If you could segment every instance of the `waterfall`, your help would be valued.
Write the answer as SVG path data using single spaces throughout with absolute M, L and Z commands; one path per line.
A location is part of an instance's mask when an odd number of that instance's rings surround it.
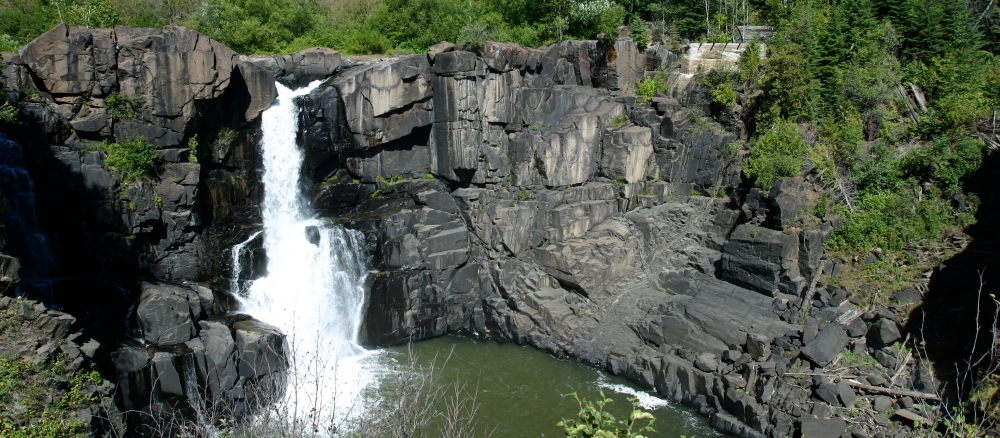
M 246 251 L 245 249 L 247 245 L 256 239 L 264 231 L 257 231 L 244 241 L 233 246 L 231 250 L 231 256 L 233 269 L 230 281 L 230 291 L 235 295 L 241 296 L 242 290 L 240 283 L 240 277 L 242 273 L 242 258 Z M 250 265 L 252 266 L 253 261 L 251 256 Z
M 26 288 L 33 288 L 39 293 L 42 300 L 51 304 L 51 283 L 57 272 L 54 253 L 45 234 L 39 229 L 36 208 L 34 184 L 27 171 L 22 145 L 0 132 L 0 189 L 3 195 L 3 219 L 8 240 L 7 252 L 19 258 L 21 263 L 20 277 L 21 281 L 16 294 L 20 295 L 27 292 Z
M 297 142 L 299 110 L 294 98 L 307 94 L 321 83 L 316 81 L 295 91 L 276 83 L 278 98 L 262 115 L 262 149 L 264 169 L 263 244 L 267 259 L 267 275 L 250 283 L 242 300 L 243 310 L 256 318 L 280 328 L 288 337 L 292 364 L 287 397 L 308 401 L 309 406 L 296 406 L 303 411 L 335 401 L 337 408 L 349 405 L 366 381 L 359 360 L 367 354 L 357 343 L 365 302 L 364 282 L 368 272 L 367 258 L 363 249 L 363 235 L 314 217 L 307 202 L 300 193 L 300 173 L 304 156 Z M 233 248 L 234 266 L 238 265 L 241 248 Z

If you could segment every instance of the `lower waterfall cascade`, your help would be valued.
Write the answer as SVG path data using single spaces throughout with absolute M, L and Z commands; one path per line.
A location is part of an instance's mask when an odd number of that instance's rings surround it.
M 368 261 L 363 248 L 363 237 L 360 233 L 323 220 L 311 218 L 308 202 L 300 194 L 300 171 L 304 156 L 297 142 L 298 108 L 294 98 L 307 94 L 321 83 L 316 81 L 303 88 L 292 90 L 277 83 L 278 97 L 272 106 L 262 114 L 262 148 L 264 170 L 263 243 L 267 258 L 267 275 L 248 284 L 245 291 L 234 291 L 241 298 L 243 311 L 278 328 L 287 336 L 291 369 L 286 396 L 309 401 L 310 405 L 336 403 L 337 407 L 350 405 L 370 379 L 366 379 L 360 360 L 369 355 L 357 342 L 365 304 L 365 281 L 368 271 Z M 232 251 L 234 266 L 239 266 L 241 244 Z

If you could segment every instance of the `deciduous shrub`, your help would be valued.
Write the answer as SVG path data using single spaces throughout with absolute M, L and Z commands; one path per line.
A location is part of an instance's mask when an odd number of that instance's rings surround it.
M 777 179 L 798 175 L 802 171 L 803 161 L 802 157 L 806 154 L 806 146 L 804 140 L 798 135 L 797 126 L 793 123 L 785 121 L 780 121 L 771 129 L 766 132 L 751 143 L 749 156 L 745 160 L 743 169 L 747 176 L 753 179 L 757 187 L 768 191 Z
M 156 167 L 160 157 L 155 148 L 145 139 L 140 137 L 112 143 L 107 141 L 102 143 L 99 148 L 108 154 L 105 160 L 106 166 L 116 172 L 125 184 L 139 180 L 151 178 L 156 172 Z

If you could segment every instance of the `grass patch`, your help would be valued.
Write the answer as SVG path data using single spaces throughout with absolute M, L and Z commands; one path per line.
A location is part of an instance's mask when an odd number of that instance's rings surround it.
M 128 184 L 139 180 L 150 179 L 155 175 L 160 156 L 154 147 L 145 138 L 136 138 L 113 143 L 105 141 L 97 148 L 107 153 L 105 165 L 119 175 L 123 183 Z
M 79 370 L 74 375 L 69 375 L 66 364 L 61 356 L 48 363 L 34 363 L 19 358 L 0 356 L 0 436 L 8 438 L 87 437 L 90 432 L 90 424 L 76 417 L 76 412 L 85 408 L 95 409 L 98 400 L 92 391 L 103 382 L 99 373 L 92 368 Z M 29 321 L 22 319 L 17 311 L 24 302 L 18 301 L 0 313 L 0 339 L 7 342 L 27 336 L 34 332 Z

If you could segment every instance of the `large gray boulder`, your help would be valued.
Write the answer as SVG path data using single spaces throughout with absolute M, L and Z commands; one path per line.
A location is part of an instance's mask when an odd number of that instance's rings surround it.
M 820 366 L 825 366 L 832 362 L 849 343 L 850 341 L 844 326 L 835 323 L 831 323 L 821 330 L 816 338 L 801 349 L 801 353 L 804 357 Z
M 232 325 L 233 336 L 238 358 L 238 373 L 240 377 L 253 380 L 262 378 L 272 374 L 281 373 L 288 369 L 288 362 L 285 353 L 285 339 L 283 334 L 275 328 L 259 321 L 250 319 L 237 322 Z
M 206 372 L 207 388 L 209 395 L 215 400 L 227 400 L 232 398 L 232 390 L 238 378 L 236 355 L 236 347 L 229 327 L 217 322 L 205 321 L 199 321 L 200 331 L 198 338 L 204 346 L 204 352 Z
M 136 316 L 142 329 L 145 340 L 158 345 L 173 345 L 185 342 L 198 335 L 194 321 L 201 315 L 201 301 L 197 293 L 186 288 L 167 284 L 157 284 L 143 282 L 139 303 L 136 308 Z

